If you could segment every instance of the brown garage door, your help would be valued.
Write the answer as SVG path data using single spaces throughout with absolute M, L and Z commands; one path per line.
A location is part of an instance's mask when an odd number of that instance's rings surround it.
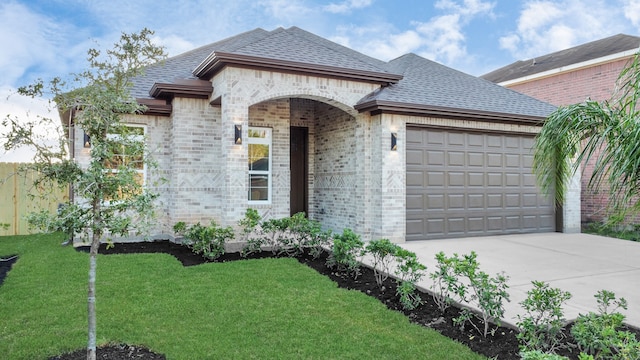
M 531 170 L 533 137 L 516 135 L 456 131 L 426 128 L 408 127 L 407 135 L 407 240 L 419 240 L 515 233 L 548 232 L 555 230 L 555 218 L 553 205 L 550 199 L 541 195 L 536 186 L 535 178 Z

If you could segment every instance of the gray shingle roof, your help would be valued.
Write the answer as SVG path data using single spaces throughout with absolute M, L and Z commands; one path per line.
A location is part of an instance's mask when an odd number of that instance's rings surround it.
M 132 90 L 132 95 L 137 98 L 149 98 L 149 91 L 154 83 L 170 83 L 177 79 L 195 79 L 192 73 L 193 69 L 204 59 L 215 50 L 223 49 L 226 51 L 231 51 L 235 48 L 239 48 L 249 43 L 260 40 L 269 34 L 269 32 L 259 28 L 210 44 L 206 45 L 167 59 L 163 62 L 155 65 L 150 66 L 145 70 L 145 74 L 139 78 L 135 79 Z
M 477 111 L 521 115 L 532 117 L 545 117 L 555 109 L 553 106 L 496 85 L 488 81 L 463 73 L 412 54 L 408 54 L 387 63 L 365 55 L 296 27 L 285 29 L 279 28 L 272 31 L 257 29 L 201 47 L 168 59 L 163 63 L 151 66 L 147 70 L 145 74 L 134 82 L 133 95 L 139 98 L 149 98 L 149 91 L 155 83 L 172 83 L 177 79 L 196 79 L 192 71 L 214 52 L 226 53 L 305 64 L 310 67 L 321 66 L 374 73 L 395 74 L 404 76 L 399 82 L 383 88 L 365 97 L 360 103 L 377 100 L 443 108 L 462 109 L 468 112 Z
M 414 54 L 408 54 L 388 62 L 387 69 L 391 72 L 402 74 L 404 78 L 398 82 L 373 93 L 361 100 L 360 104 L 375 100 L 466 110 L 532 116 L 545 117 L 556 108 L 552 105 L 514 91 L 507 89 L 485 80 L 464 73 L 426 59 Z
M 640 37 L 621 34 L 598 40 L 574 47 L 538 57 L 526 60 L 518 61 L 503 67 L 481 76 L 483 78 L 493 82 L 498 83 L 523 77 L 558 68 L 623 52 L 630 50 L 638 50 L 640 46 Z

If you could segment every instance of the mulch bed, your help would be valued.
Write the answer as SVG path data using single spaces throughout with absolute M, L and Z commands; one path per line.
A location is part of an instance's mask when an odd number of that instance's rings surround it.
M 390 278 L 385 281 L 383 288 L 377 286 L 373 271 L 367 267 L 361 267 L 361 274 L 356 278 L 330 270 L 325 264 L 327 254 L 317 259 L 305 254 L 296 259 L 333 280 L 342 288 L 358 290 L 379 300 L 390 309 L 401 312 L 407 316 L 410 321 L 433 329 L 450 338 L 464 344 L 477 353 L 496 359 L 520 359 L 516 330 L 506 327 L 498 327 L 493 336 L 483 338 L 476 330 L 469 327 L 463 330 L 453 324 L 453 318 L 458 316 L 460 309 L 452 306 L 442 313 L 428 293 L 419 293 L 424 303 L 412 311 L 403 310 L 396 294 L 396 282 Z M 185 266 L 195 266 L 208 261 L 185 246 L 165 240 L 161 241 L 134 243 L 120 243 L 108 249 L 104 243 L 99 250 L 99 254 L 148 253 L 166 253 L 172 255 Z M 165 359 L 164 355 L 154 353 L 143 347 L 120 344 L 97 348 L 98 359 L 108 360 L 125 359 L 152 360 Z M 51 358 L 57 360 L 73 360 L 86 358 L 86 349 L 81 349 L 70 353 Z M 227 253 L 214 262 L 227 262 L 245 259 L 237 253 Z M 6 266 L 9 261 L 0 262 L 0 285 L 12 265 Z M 559 353 L 572 359 L 577 359 L 577 349 L 567 348 Z M 275 257 L 271 252 L 260 252 L 247 258 L 260 258 Z M 569 344 L 572 340 L 568 325 L 565 331 Z M 635 328 L 626 328 L 634 333 L 640 339 L 640 331 Z M 82 247 L 77 250 L 88 252 L 88 247 Z M 18 258 L 14 257 L 12 264 Z

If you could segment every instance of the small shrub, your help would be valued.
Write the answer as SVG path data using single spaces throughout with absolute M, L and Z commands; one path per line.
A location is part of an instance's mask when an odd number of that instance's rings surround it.
M 359 236 L 349 229 L 344 229 L 342 234 L 334 236 L 333 240 L 332 251 L 326 262 L 327 266 L 333 269 L 334 268 L 341 272 L 347 272 L 356 278 L 359 274 L 359 268 L 360 264 L 356 257 L 363 255 L 363 243 Z
M 270 219 L 262 222 L 261 227 L 261 235 L 258 243 L 262 246 L 268 247 L 274 255 L 280 254 L 282 247 L 286 244 L 285 235 L 286 237 L 286 232 L 290 224 L 291 218 L 287 217 L 286 218 L 276 219 Z
M 246 242 L 250 234 L 255 232 L 257 227 L 260 223 L 261 217 L 256 209 L 248 208 L 245 213 L 245 215 L 238 223 L 239 226 L 242 232 L 242 240 Z
M 467 296 L 462 299 L 471 305 L 475 304 L 480 311 L 478 314 L 465 309 L 455 322 L 462 328 L 468 323 L 472 325 L 483 337 L 487 337 L 491 323 L 500 324 L 500 320 L 504 314 L 504 301 L 509 301 L 508 286 L 506 283 L 509 278 L 502 273 L 497 274 L 493 278 L 484 272 L 480 271 L 476 253 L 472 251 L 469 255 L 464 255 L 461 259 L 456 255 L 451 259 L 454 263 L 456 277 L 464 276 L 469 283 L 468 289 L 464 289 L 463 285 L 458 285 L 458 292 Z M 483 330 L 473 321 L 474 317 L 483 323 Z
M 282 237 L 281 253 L 290 256 L 298 256 L 302 254 L 305 249 L 309 249 L 312 256 L 316 258 L 320 256 L 324 250 L 324 246 L 328 244 L 329 233 L 323 232 L 320 223 L 316 221 L 307 219 L 304 213 L 302 212 L 293 215 L 289 220 L 286 235 Z
M 546 353 L 542 351 L 538 350 L 524 350 L 519 353 L 522 360 L 568 360 L 568 358 L 566 357 L 551 353 Z
M 562 307 L 564 303 L 571 298 L 570 292 L 564 292 L 557 288 L 552 288 L 546 283 L 538 281 L 532 281 L 533 288 L 527 292 L 527 298 L 520 303 L 526 312 L 525 316 L 518 315 L 519 321 L 515 324 L 519 327 L 520 331 L 517 337 L 521 344 L 521 351 L 530 351 L 537 350 L 543 352 L 549 352 L 553 353 L 562 343 L 564 339 L 563 330 L 565 321 Z
M 597 299 L 598 307 L 598 313 L 592 312 L 585 315 L 579 315 L 572 328 L 571 332 L 582 355 L 586 360 L 591 356 L 594 360 L 603 359 L 636 359 L 640 358 L 640 344 L 632 333 L 619 330 L 626 316 L 616 311 L 621 308 L 627 310 L 627 301 L 623 298 L 617 299 L 614 293 L 606 290 L 602 290 L 593 296 Z
M 373 240 L 368 243 L 365 249 L 373 257 L 373 270 L 378 287 L 382 288 L 384 282 L 388 277 L 390 273 L 390 266 L 397 252 L 400 248 L 399 246 L 391 242 L 387 239 L 380 239 L 378 240 Z
M 223 228 L 219 226 L 212 220 L 209 226 L 204 226 L 198 223 L 189 227 L 183 222 L 176 223 L 173 230 L 183 235 L 184 239 L 183 243 L 189 247 L 194 253 L 199 254 L 208 259 L 213 260 L 218 258 L 225 253 L 224 244 L 229 240 L 234 238 L 234 233 L 232 227 L 227 227 Z
M 396 274 L 399 278 L 396 293 L 400 298 L 400 302 L 405 310 L 412 310 L 419 306 L 422 302 L 422 300 L 416 292 L 416 283 L 423 277 L 426 266 L 419 262 L 415 253 L 402 248 L 398 247 L 395 254 L 395 258 L 398 265 L 396 270 Z
M 455 270 L 458 258 L 457 254 L 450 258 L 445 255 L 443 251 L 436 254 L 435 258 L 437 262 L 435 271 L 429 275 L 433 281 L 433 285 L 431 286 L 433 299 L 442 313 L 450 306 L 454 298 L 454 297 L 460 300 L 466 298 L 466 286 L 459 281 L 459 277 Z

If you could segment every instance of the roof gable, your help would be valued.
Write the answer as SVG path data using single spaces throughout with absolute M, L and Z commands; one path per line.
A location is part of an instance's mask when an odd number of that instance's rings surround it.
M 278 69 L 285 71 L 297 71 L 330 75 L 348 78 L 352 75 L 356 75 L 354 79 L 384 83 L 397 81 L 400 77 L 385 71 L 383 63 L 336 44 L 329 45 L 330 42 L 298 28 L 283 29 L 279 28 L 270 32 L 263 37 L 240 45 L 216 47 L 193 71 L 194 75 L 200 78 L 209 78 L 227 64 Z
M 526 60 L 518 61 L 481 76 L 483 78 L 492 82 L 499 83 L 524 77 L 560 68 L 579 63 L 629 51 L 637 51 L 640 47 L 640 37 L 621 34 L 598 40 L 574 47 L 538 57 Z

